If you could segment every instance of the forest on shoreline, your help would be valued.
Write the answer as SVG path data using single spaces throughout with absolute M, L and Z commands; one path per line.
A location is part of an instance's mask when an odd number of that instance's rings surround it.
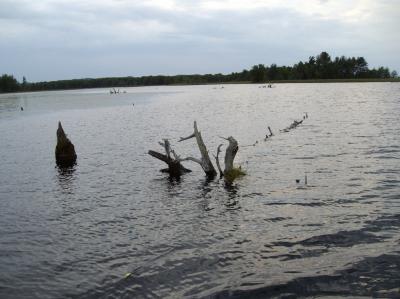
M 162 75 L 134 77 L 130 76 L 126 77 L 90 78 L 36 82 L 28 82 L 24 76 L 21 83 L 12 75 L 4 74 L 0 77 L 0 93 L 12 92 L 56 90 L 92 88 L 129 87 L 159 85 L 180 85 L 203 84 L 236 83 L 296 82 L 330 82 L 375 81 L 397 79 L 398 75 L 396 71 L 391 71 L 386 67 L 382 67 L 369 69 L 367 61 L 362 57 L 347 57 L 343 56 L 332 59 L 327 52 L 322 52 L 316 56 L 310 56 L 307 61 L 302 61 L 292 66 L 278 66 L 274 63 L 267 67 L 263 64 L 254 65 L 251 69 L 238 72 L 233 72 L 229 74 L 210 74 L 174 75 L 170 76 Z

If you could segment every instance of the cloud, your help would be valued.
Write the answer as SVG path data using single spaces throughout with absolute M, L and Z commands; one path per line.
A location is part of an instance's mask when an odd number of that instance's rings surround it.
M 37 1 L 15 0 L 1 0 L 0 6 L 0 63 L 2 70 L 20 76 L 25 75 L 32 80 L 45 80 L 88 76 L 127 75 L 218 72 L 238 71 L 257 63 L 291 64 L 325 50 L 334 55 L 348 55 L 363 56 L 374 65 L 384 64 L 400 69 L 396 53 L 400 50 L 398 40 L 399 15 L 400 7 L 396 0 L 373 1 L 369 0 L 302 1 L 296 0 L 250 0 L 246 1 L 232 0 L 185 0 L 155 0 L 141 1 L 119 0 L 45 0 Z M 57 71 L 53 66 L 58 65 Z

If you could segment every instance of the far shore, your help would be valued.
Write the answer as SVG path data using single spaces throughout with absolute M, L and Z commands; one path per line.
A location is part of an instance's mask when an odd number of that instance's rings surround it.
M 186 84 L 187 83 L 177 84 L 149 85 L 120 86 L 93 87 L 87 87 L 63 89 L 52 89 L 34 90 L 36 91 L 29 90 L 25 91 L 21 90 L 15 92 L 11 92 L 5 93 L 0 92 L 0 94 L 30 93 L 49 91 L 77 90 L 86 89 L 101 89 L 116 88 L 121 89 L 121 88 L 144 87 L 149 87 L 172 86 L 186 86 L 209 85 L 226 85 L 249 84 L 260 85 L 275 84 L 298 83 L 362 83 L 375 83 L 379 82 L 400 83 L 400 78 L 386 78 L 384 79 L 321 79 L 299 80 L 273 80 L 266 82 L 257 83 L 249 81 L 222 82 L 216 83 L 208 83 L 202 82 Z

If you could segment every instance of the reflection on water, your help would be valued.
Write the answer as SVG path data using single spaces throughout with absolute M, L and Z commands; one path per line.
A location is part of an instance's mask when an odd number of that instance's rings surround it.
M 74 186 L 74 182 L 77 180 L 76 175 L 76 170 L 77 166 L 75 163 L 75 165 L 68 167 L 64 167 L 56 166 L 58 173 L 57 177 L 58 179 L 59 184 L 63 191 L 69 193 L 73 192 Z
M 229 209 L 240 209 L 240 205 L 238 193 L 239 189 L 238 185 L 230 183 L 224 182 L 224 188 L 226 191 L 228 195 L 228 197 L 225 201 L 225 206 Z
M 399 284 L 400 172 L 400 122 L 400 89 L 398 84 L 368 83 L 364 84 L 283 84 L 267 90 L 254 85 L 230 85 L 221 90 L 208 86 L 189 86 L 130 88 L 126 94 L 110 96 L 108 89 L 0 95 L 0 253 L 0 298 L 246 298 L 321 297 L 326 296 L 399 298 L 396 288 Z M 207 179 L 198 164 L 184 164 L 193 171 L 175 180 L 159 171 L 164 165 L 146 153 L 160 140 L 167 137 L 181 156 L 198 156 L 198 148 L 194 142 L 178 143 L 178 139 L 191 129 L 195 119 L 210 153 L 214 154 L 221 141 L 218 136 L 235 136 L 240 147 L 235 161 L 248 173 L 230 185 L 222 179 Z M 67 169 L 56 168 L 54 159 L 55 133 L 59 120 L 65 125 L 79 157 L 79 164 Z M 310 116 L 294 129 L 284 133 L 278 132 L 303 116 L 303 110 Z M 268 126 L 276 134 L 264 142 Z

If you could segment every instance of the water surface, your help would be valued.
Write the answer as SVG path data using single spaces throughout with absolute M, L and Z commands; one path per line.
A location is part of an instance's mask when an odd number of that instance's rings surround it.
M 400 136 L 400 83 L 331 83 L 327 84 L 280 84 L 271 89 L 252 85 L 199 86 L 127 88 L 125 94 L 112 95 L 105 89 L 97 89 L 0 95 L 0 270 L 0 298 L 225 298 L 368 297 L 400 298 Z M 175 181 L 159 171 L 164 165 L 147 154 L 148 149 L 163 150 L 157 142 L 168 137 L 177 153 L 183 156 L 200 156 L 194 140 L 178 143 L 179 137 L 191 134 L 196 119 L 210 153 L 216 153 L 217 145 L 225 141 L 217 136 L 235 136 L 240 146 L 236 161 L 248 174 L 229 187 L 221 180 L 207 180 L 198 165 L 189 162 L 184 165 L 194 171 Z M 54 152 L 57 124 L 60 119 L 78 154 L 78 163 L 73 169 L 61 170 L 55 166 Z M 278 132 L 303 116 L 305 111 L 310 117 L 289 133 Z M 268 125 L 276 135 L 265 142 Z M 304 175 L 309 183 L 304 186 Z

